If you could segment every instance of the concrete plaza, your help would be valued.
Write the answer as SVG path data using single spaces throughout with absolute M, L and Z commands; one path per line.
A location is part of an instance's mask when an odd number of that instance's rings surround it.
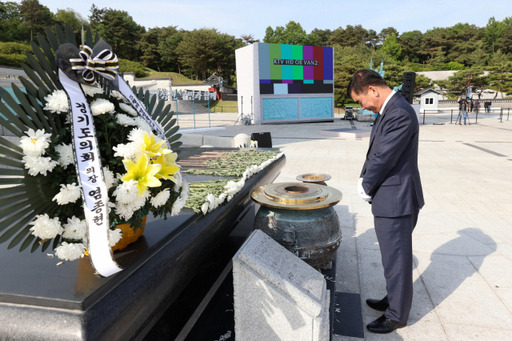
M 512 328 L 512 121 L 500 121 L 495 114 L 479 115 L 478 124 L 467 125 L 441 124 L 420 125 L 420 141 L 419 162 L 426 204 L 420 213 L 418 224 L 413 235 L 415 295 L 408 326 L 387 335 L 376 335 L 367 332 L 365 325 L 381 315 L 364 304 L 366 298 L 380 298 L 386 294 L 378 244 L 373 227 L 373 218 L 368 204 L 359 198 L 356 192 L 356 184 L 370 139 L 351 132 L 372 130 L 367 122 L 336 120 L 332 122 L 250 126 L 235 124 L 237 114 L 211 114 L 211 129 L 188 130 L 182 119 L 182 133 L 232 137 L 239 133 L 270 132 L 274 147 L 282 148 L 288 160 L 276 182 L 296 181 L 296 175 L 312 172 L 326 173 L 333 177 L 326 184 L 343 191 L 343 199 L 335 207 L 340 218 L 343 238 L 337 257 L 336 292 L 360 294 L 360 308 L 354 310 L 354 314 L 361 314 L 364 340 L 510 340 Z M 334 335 L 333 340 L 361 340 L 362 336 Z M 336 128 L 349 133 L 334 137 L 328 132 Z

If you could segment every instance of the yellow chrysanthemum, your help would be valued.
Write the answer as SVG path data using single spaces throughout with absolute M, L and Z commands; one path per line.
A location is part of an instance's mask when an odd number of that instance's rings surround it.
M 144 150 L 147 155 L 151 158 L 158 156 L 160 156 L 170 152 L 170 150 L 166 148 L 165 140 L 162 140 L 158 142 L 156 142 L 155 135 L 146 133 L 145 135 L 144 133 Z
M 127 159 L 123 160 L 124 165 L 127 172 L 121 179 L 125 182 L 131 180 L 137 181 L 137 185 L 139 196 L 143 194 L 146 191 L 147 187 L 159 187 L 162 183 L 154 176 L 159 172 L 161 168 L 161 164 L 150 164 L 147 156 L 144 153 L 139 159 L 137 163 Z
M 176 183 L 176 179 L 172 176 L 180 170 L 180 167 L 176 164 L 177 154 L 173 153 L 169 153 L 164 155 L 159 156 L 154 162 L 156 164 L 160 164 L 161 168 L 159 172 L 154 176 L 159 179 L 165 179 L 170 180 Z

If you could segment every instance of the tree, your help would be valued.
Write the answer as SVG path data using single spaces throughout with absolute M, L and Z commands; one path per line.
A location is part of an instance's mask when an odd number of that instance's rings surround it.
M 461 95 L 465 95 L 467 93 L 467 89 L 471 87 L 476 90 L 481 89 L 487 87 L 487 80 L 482 69 L 480 68 L 471 68 L 458 71 L 453 75 L 448 78 L 446 84 L 446 90 L 455 94 Z
M 375 30 L 369 29 L 367 35 L 366 44 L 367 46 L 376 49 L 379 44 L 379 37 Z
M 53 24 L 53 16 L 48 7 L 41 5 L 38 0 L 22 0 L 22 1 L 19 7 L 20 13 L 21 18 L 23 22 L 27 26 L 30 31 L 30 40 L 33 40 L 35 34 L 40 33 L 44 33 L 45 29 Z
M 141 55 L 140 59 L 145 66 L 161 71 L 161 56 L 159 52 L 159 38 L 161 29 L 157 28 L 152 28 L 146 32 L 141 35 L 141 39 L 138 44 L 138 48 L 140 49 Z
M 493 53 L 495 52 L 495 45 L 499 45 L 501 37 L 506 28 L 504 23 L 496 21 L 494 17 L 491 17 L 489 20 L 487 25 L 484 30 L 484 36 L 487 43 Z
M 88 26 L 87 20 L 74 10 L 69 8 L 65 9 L 59 9 L 55 15 L 54 14 L 54 19 L 56 23 L 60 24 L 61 26 L 65 26 L 65 24 L 69 24 L 73 29 L 75 31 L 80 31 L 84 27 Z
M 496 45 L 495 47 L 505 53 L 512 53 L 512 17 L 507 17 L 509 18 L 505 18 L 502 22 L 504 25 L 504 29 L 499 41 Z
M 415 31 L 405 32 L 401 35 L 400 35 L 398 40 L 401 46 L 402 52 L 405 59 L 411 62 L 416 63 L 422 63 L 425 59 L 425 55 L 422 53 L 423 35 L 420 30 L 413 30 Z
M 319 44 L 322 46 L 328 45 L 329 38 L 332 33 L 332 31 L 328 29 L 318 29 L 316 28 L 312 30 L 310 34 L 312 35 L 316 35 L 319 39 Z
M 254 35 L 250 34 L 245 34 L 247 35 L 242 35 L 241 38 L 247 45 L 252 44 L 256 42 L 259 42 L 259 40 L 254 38 Z
M 60 8 L 54 16 L 55 22 L 63 27 L 70 25 L 75 33 L 77 42 L 85 43 L 86 42 L 81 42 L 82 38 L 82 31 L 89 27 L 87 20 L 80 15 L 80 14 L 69 8 L 64 10 Z
M 142 35 L 145 31 L 144 27 L 137 24 L 129 14 L 125 11 L 116 10 L 108 8 L 98 9 L 93 5 L 91 8 L 91 15 L 89 19 L 91 23 L 91 28 L 95 31 L 113 47 L 115 53 L 122 58 L 136 61 L 140 54 L 136 43 L 140 40 Z
M 27 26 L 23 24 L 20 20 L 21 15 L 18 3 L 10 2 L 5 2 L 7 3 L 0 2 L 0 41 L 5 42 L 17 41 L 19 42 L 24 41 L 28 41 L 29 31 Z
M 244 44 L 241 39 L 237 39 L 232 36 L 218 33 L 216 29 L 196 29 L 196 30 L 185 32 L 183 36 L 183 40 L 178 44 L 176 51 L 180 64 L 187 68 L 190 75 L 201 78 L 202 80 L 206 79 L 208 74 L 215 72 L 224 73 L 229 73 L 234 72 L 235 56 L 234 58 L 235 49 L 244 46 Z
M 448 61 L 455 61 L 463 64 L 466 66 L 471 66 L 475 64 L 474 60 L 480 58 L 478 55 L 478 50 L 481 50 L 484 45 L 480 44 L 483 34 L 483 30 L 473 25 L 459 23 L 445 30 L 446 36 L 445 54 Z M 485 63 L 484 59 L 481 63 Z
M 321 44 L 321 40 L 319 36 L 315 34 L 308 35 L 301 25 L 291 20 L 285 27 L 277 26 L 275 30 L 271 27 L 267 27 L 265 36 L 263 40 L 265 43 L 284 44 L 307 45 L 317 45 Z
M 341 26 L 333 31 L 329 40 L 329 44 L 333 45 L 337 44 L 341 46 L 350 46 L 354 47 L 360 44 L 368 44 L 369 38 L 370 36 L 367 30 L 366 30 L 360 25 L 352 26 L 348 24 L 344 30 Z
M 438 66 L 442 67 L 446 61 L 445 52 L 447 48 L 448 42 L 446 35 L 446 29 L 442 28 L 436 28 L 427 31 L 423 36 L 423 42 L 421 50 L 421 54 L 424 54 L 426 57 L 425 61 L 429 64 Z
M 229 83 L 234 80 L 236 71 L 235 50 L 239 48 L 246 46 L 241 39 L 237 39 L 233 36 L 226 34 L 219 34 L 217 38 L 217 44 L 220 55 L 216 62 L 217 66 L 217 74 L 225 79 Z
M 388 36 L 393 35 L 396 37 L 400 36 L 399 35 L 398 31 L 394 28 L 392 27 L 389 27 L 382 29 L 380 33 L 378 35 L 378 42 L 381 44 L 383 44 L 387 38 Z
M 512 62 L 510 58 L 506 58 L 502 52 L 498 51 L 493 57 L 490 61 L 488 78 L 489 86 L 494 90 L 500 92 L 504 92 L 508 94 L 512 94 Z
M 372 50 L 364 44 L 359 44 L 358 46 L 352 47 L 336 45 L 334 47 L 334 70 L 335 92 L 335 103 L 344 106 L 346 102 L 352 102 L 351 98 L 347 97 L 346 92 L 350 79 L 357 70 L 368 67 L 372 54 Z
M 184 35 L 184 30 L 178 30 L 177 27 L 170 26 L 163 28 L 160 32 L 158 53 L 162 56 L 163 67 L 167 70 L 173 71 L 181 73 L 181 66 L 177 52 L 177 48 L 179 44 L 183 39 Z
M 106 8 L 101 8 L 103 9 L 98 8 L 95 4 L 92 4 L 90 11 L 90 13 L 89 20 L 92 27 L 96 26 L 102 23 L 102 19 L 104 12 L 108 9 Z
M 416 93 L 421 91 L 426 90 L 432 87 L 432 80 L 424 75 L 416 74 L 415 81 L 415 85 L 414 92 Z
M 402 51 L 401 47 L 398 41 L 395 33 L 390 33 L 386 38 L 381 48 L 381 52 L 382 52 L 391 58 L 392 60 L 397 61 L 401 59 Z

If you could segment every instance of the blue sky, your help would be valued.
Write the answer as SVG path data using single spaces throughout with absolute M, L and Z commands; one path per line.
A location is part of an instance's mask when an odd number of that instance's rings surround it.
M 291 20 L 300 23 L 308 34 L 314 28 L 331 30 L 349 25 L 361 25 L 366 29 L 372 29 L 378 32 L 384 28 L 393 27 L 400 33 L 415 30 L 424 32 L 435 27 L 449 27 L 459 23 L 467 23 L 482 27 L 486 26 L 489 18 L 494 17 L 498 22 L 512 15 L 512 0 L 364 0 L 294 0 L 180 0 L 105 0 L 87 1 L 38 0 L 55 14 L 58 9 L 73 9 L 87 19 L 90 14 L 90 8 L 93 3 L 99 8 L 109 8 L 126 11 L 131 15 L 135 22 L 147 28 L 173 26 L 187 30 L 206 28 L 215 28 L 220 32 L 239 37 L 245 34 L 252 34 L 254 38 L 262 40 L 267 27 L 285 26 Z

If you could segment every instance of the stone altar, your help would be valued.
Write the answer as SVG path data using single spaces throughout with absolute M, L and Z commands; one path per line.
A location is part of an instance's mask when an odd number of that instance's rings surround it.
M 26 252 L 19 253 L 16 249 L 8 250 L 5 244 L 0 245 L 0 266 L 1 270 L 0 293 L 0 338 L 17 339 L 62 340 L 126 340 L 141 339 L 147 334 L 168 308 L 180 295 L 197 273 L 200 264 L 206 261 L 213 251 L 245 217 L 255 211 L 250 196 L 251 188 L 272 182 L 277 176 L 285 161 L 284 156 L 249 179 L 242 190 L 230 201 L 204 216 L 185 209 L 177 216 L 158 220 L 148 217 L 145 233 L 140 240 L 115 256 L 116 261 L 125 268 L 122 272 L 107 278 L 101 278 L 95 275 L 88 259 L 64 263 L 57 267 L 58 260 L 38 251 L 34 253 Z

